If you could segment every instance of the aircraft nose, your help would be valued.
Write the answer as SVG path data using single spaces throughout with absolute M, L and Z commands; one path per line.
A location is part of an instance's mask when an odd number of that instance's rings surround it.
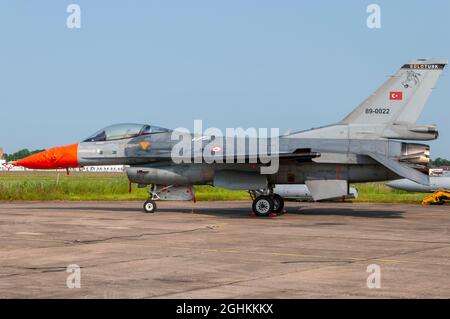
M 72 145 L 56 147 L 34 154 L 13 163 L 12 164 L 16 166 L 21 166 L 32 169 L 50 169 L 63 168 L 78 167 L 78 144 L 72 144 Z

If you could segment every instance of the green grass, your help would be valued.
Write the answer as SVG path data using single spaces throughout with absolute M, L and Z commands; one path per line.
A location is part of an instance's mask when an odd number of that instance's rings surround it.
M 419 203 L 428 195 L 423 193 L 413 193 L 400 190 L 396 190 L 389 187 L 384 183 L 376 182 L 378 183 L 363 183 L 352 185 L 357 188 L 359 196 L 357 199 L 353 200 L 355 202 L 362 202 L 395 203 Z
M 103 173 L 73 172 L 68 176 L 63 172 L 59 173 L 53 172 L 0 172 L 0 200 L 75 200 L 147 200 L 147 189 L 138 189 L 134 183 L 130 194 L 128 191 L 128 181 L 125 174 L 115 173 Z M 391 189 L 383 183 L 356 184 L 360 197 L 355 202 L 407 203 L 419 203 L 427 195 L 419 193 L 410 193 Z M 196 186 L 196 198 L 201 201 L 210 200 L 246 200 L 251 199 L 246 191 L 233 191 L 207 186 Z
M 64 172 L 59 173 L 53 172 L 0 172 L 0 200 L 109 200 L 146 200 L 148 196 L 147 188 L 138 188 L 133 183 L 131 194 L 128 190 L 128 180 L 125 174 L 117 173 L 105 173 L 71 172 L 68 177 Z M 247 192 L 243 191 L 232 191 L 216 188 L 209 186 L 196 186 L 196 200 L 244 200 L 250 198 Z

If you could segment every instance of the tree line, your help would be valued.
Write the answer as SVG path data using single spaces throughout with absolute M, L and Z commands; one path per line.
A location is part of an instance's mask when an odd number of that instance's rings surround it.
M 22 149 L 14 153 L 10 154 L 5 153 L 4 155 L 4 159 L 8 162 L 12 161 L 16 161 L 20 159 L 24 158 L 28 156 L 39 152 L 44 151 L 44 149 L 36 150 L 31 151 L 26 148 L 24 149 Z
M 449 160 L 442 158 L 439 157 L 437 158 L 436 159 L 431 161 L 432 166 L 450 166 L 450 160 Z

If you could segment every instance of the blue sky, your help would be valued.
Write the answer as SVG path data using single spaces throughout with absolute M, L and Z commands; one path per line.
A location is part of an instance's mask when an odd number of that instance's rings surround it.
M 0 0 L 0 144 L 8 153 L 23 148 L 45 148 L 77 142 L 106 125 L 123 122 L 142 122 L 173 128 L 182 126 L 192 128 L 194 119 L 203 119 L 204 126 L 227 127 L 279 127 L 280 131 L 304 129 L 337 122 L 354 108 L 409 59 L 417 57 L 450 57 L 450 1 L 264 1 L 260 0 L 190 1 L 12 1 Z M 450 80 L 447 69 L 434 91 L 419 122 L 438 125 L 441 133 L 439 141 L 432 142 L 432 156 L 450 157 Z M 381 6 L 382 29 L 368 29 L 366 25 L 366 6 L 374 2 Z M 66 8 L 72 2 L 81 6 L 81 29 L 71 30 L 66 27 Z

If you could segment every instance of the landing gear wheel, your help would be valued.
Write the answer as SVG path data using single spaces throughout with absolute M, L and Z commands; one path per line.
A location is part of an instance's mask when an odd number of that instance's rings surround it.
M 269 216 L 272 212 L 274 208 L 274 201 L 268 196 L 260 196 L 255 199 L 253 203 L 252 208 L 254 212 L 257 216 Z
M 280 195 L 276 194 L 275 193 L 272 197 L 273 203 L 274 201 L 274 205 L 273 212 L 277 214 L 278 214 L 282 212 L 284 208 L 284 200 Z
M 143 207 L 145 212 L 148 213 L 154 213 L 156 211 L 157 205 L 156 207 L 156 202 L 152 200 L 148 200 L 144 203 Z

